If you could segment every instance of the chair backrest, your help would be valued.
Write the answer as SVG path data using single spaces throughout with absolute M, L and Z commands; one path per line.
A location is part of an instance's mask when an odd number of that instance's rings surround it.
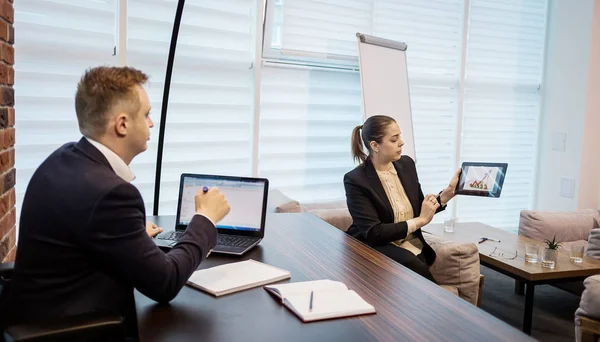
M 8 327 L 0 324 L 0 341 L 4 340 L 9 341 L 69 341 L 73 340 L 100 341 L 124 341 L 126 331 L 123 317 L 115 315 L 92 313 L 91 314 L 74 316 L 57 322 L 42 324 L 34 324 L 30 326 L 26 324 Z M 14 263 L 0 263 L 0 314 L 3 312 L 2 308 L 6 303 L 14 270 Z M 4 321 L 0 316 L 0 322 Z
M 595 209 L 585 209 L 573 211 L 553 211 L 521 210 L 520 215 L 519 228 L 518 233 L 527 237 L 542 241 L 546 239 L 552 240 L 555 236 L 558 242 L 567 242 L 572 241 L 587 240 L 591 230 L 599 227 L 600 215 L 599 211 Z
M 277 189 L 273 189 L 269 191 L 268 200 L 268 204 L 267 211 L 270 213 L 298 213 L 302 211 L 300 203 L 296 200 L 290 198 Z
M 10 282 L 14 269 L 14 263 L 13 262 L 9 263 L 0 263 L 0 312 L 6 300 L 8 293 Z
M 8 296 L 10 282 L 13 274 L 14 268 L 14 263 L 0 263 L 0 341 L 3 341 L 3 330 L 5 327 L 5 325 L 1 323 L 5 321 L 5 317 L 3 317 L 4 311 L 3 309 L 6 304 Z M 5 337 L 4 338 L 5 340 L 9 340 Z
M 586 255 L 597 259 L 600 259 L 600 228 L 596 228 L 591 230 L 588 238 L 588 246 L 587 248 Z

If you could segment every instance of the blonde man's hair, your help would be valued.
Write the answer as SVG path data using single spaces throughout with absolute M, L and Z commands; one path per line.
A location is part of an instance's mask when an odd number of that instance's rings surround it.
M 142 86 L 147 82 L 148 76 L 141 71 L 130 67 L 109 67 L 103 66 L 89 69 L 85 72 L 78 84 L 75 99 L 75 107 L 80 131 L 85 137 L 96 138 L 102 136 L 105 132 L 110 113 L 116 109 L 124 112 L 133 114 L 139 111 L 141 104 L 135 86 Z

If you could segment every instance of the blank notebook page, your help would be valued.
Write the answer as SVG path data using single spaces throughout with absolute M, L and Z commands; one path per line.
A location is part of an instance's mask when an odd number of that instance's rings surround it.
M 309 281 L 289 283 L 264 286 L 268 289 L 274 290 L 283 298 L 294 295 L 298 293 L 310 293 L 310 291 L 328 292 L 329 291 L 335 292 L 336 291 L 348 291 L 347 287 L 343 283 L 335 281 L 327 280 L 317 280 L 313 281 Z
M 312 311 L 309 311 L 310 296 L 310 292 L 294 294 L 284 298 L 302 318 L 307 321 L 331 318 L 337 317 L 350 316 L 375 312 L 374 307 L 365 301 L 355 292 L 351 291 L 329 292 L 331 291 L 323 292 L 315 291 L 313 297 L 313 304 Z

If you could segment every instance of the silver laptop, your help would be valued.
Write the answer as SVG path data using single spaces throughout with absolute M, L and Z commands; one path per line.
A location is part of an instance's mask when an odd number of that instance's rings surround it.
M 219 191 L 223 193 L 230 206 L 230 212 L 217 225 L 217 244 L 211 253 L 218 253 L 238 255 L 242 255 L 257 245 L 264 238 L 267 202 L 268 186 L 268 179 L 217 175 L 181 174 L 175 230 L 168 230 L 165 226 L 165 231 L 152 240 L 161 248 L 172 248 L 184 234 L 191 220 L 195 214 L 195 194 L 204 187 L 218 187 Z

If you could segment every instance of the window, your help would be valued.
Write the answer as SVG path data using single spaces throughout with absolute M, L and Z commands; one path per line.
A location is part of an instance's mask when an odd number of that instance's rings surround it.
M 545 0 L 517 0 L 500 2 L 487 0 L 471 0 L 467 50 L 462 137 L 461 161 L 484 161 L 507 162 L 509 167 L 500 199 L 476 198 L 463 197 L 458 202 L 458 218 L 469 221 L 478 221 L 517 232 L 520 210 L 531 208 L 535 186 L 535 156 L 537 152 L 538 123 L 540 110 L 540 92 L 543 62 L 547 8 Z
M 507 229 L 516 229 L 520 210 L 531 207 L 534 177 L 537 129 L 546 19 L 546 0 L 513 0 L 500 2 L 489 0 L 444 0 L 424 1 L 394 0 L 316 1 L 286 0 L 280 4 L 271 2 L 267 12 L 267 37 L 264 52 L 266 58 L 288 63 L 324 65 L 332 76 L 338 68 L 356 68 L 356 31 L 406 42 L 411 90 L 411 101 L 419 177 L 425 193 L 437 193 L 447 185 L 460 161 L 507 161 L 509 167 L 502 198 L 498 200 L 479 198 L 459 197 L 449 210 L 465 221 L 476 220 Z M 331 179 L 338 172 L 340 179 L 344 170 L 331 168 Z M 345 140 L 349 147 L 350 136 L 349 132 Z M 310 144 L 311 137 L 307 135 L 305 143 Z M 297 122 L 300 126 L 308 122 Z
M 372 34 L 386 38 L 406 42 L 411 90 L 411 101 L 419 177 L 425 193 L 437 193 L 447 185 L 455 169 L 458 99 L 464 6 L 461 0 L 416 2 L 407 0 L 318 1 L 285 0 L 282 5 L 272 4 L 268 7 L 267 18 L 272 20 L 270 45 L 265 46 L 264 54 L 268 58 L 299 64 L 324 64 L 330 68 L 322 68 L 314 82 L 320 78 L 330 80 L 329 85 L 340 73 L 339 68 L 357 69 L 357 47 L 356 32 Z M 300 177 L 286 179 L 294 179 L 297 190 L 282 188 L 285 193 L 294 198 L 303 196 L 294 192 L 305 193 L 308 200 L 316 200 L 320 197 L 344 198 L 343 188 L 339 191 L 343 174 L 354 167 L 350 155 L 350 146 L 352 125 L 337 125 L 329 130 L 336 138 L 341 160 L 336 163 L 339 167 L 320 170 L 320 176 L 341 182 L 337 188 L 314 188 L 310 185 L 317 177 L 308 177 L 308 171 Z M 358 102 L 353 114 L 348 113 L 347 118 L 360 124 L 362 120 L 360 96 L 360 78 L 355 70 L 354 81 L 345 80 L 346 87 L 352 83 L 356 90 L 355 98 Z M 316 120 L 304 115 L 294 115 L 294 126 L 313 126 L 318 127 Z M 269 93 L 265 93 L 265 85 L 270 74 L 264 70 L 262 78 L 262 107 L 268 101 Z M 328 107 L 328 111 L 343 110 L 345 104 L 332 102 Z M 304 143 L 318 145 L 317 138 L 307 135 L 302 139 Z M 305 91 L 292 88 L 284 93 L 290 98 Z M 272 182 L 273 187 L 284 186 L 285 181 L 273 177 Z M 268 145 L 262 142 L 263 129 L 261 125 L 261 150 Z M 265 120 L 266 112 L 261 108 L 261 123 Z M 298 83 L 304 84 L 305 77 L 297 77 Z M 311 99 L 323 93 L 315 90 Z M 297 174 L 306 166 L 298 164 Z M 306 160 L 310 159 L 307 154 L 300 156 Z M 280 108 L 279 113 L 283 115 L 284 108 Z M 333 87 L 326 90 L 333 92 Z
M 494 161 L 510 163 L 501 199 L 459 197 L 451 209 L 463 221 L 475 220 L 508 229 L 516 229 L 519 210 L 531 207 L 533 189 L 539 108 L 546 21 L 547 0 L 429 0 L 267 0 L 265 32 L 255 32 L 262 22 L 260 8 L 264 0 L 188 0 L 185 7 L 174 65 L 164 148 L 160 214 L 169 214 L 175 211 L 179 175 L 183 172 L 253 175 L 270 178 L 271 186 L 304 203 L 344 199 L 342 176 L 354 167 L 350 152 L 351 130 L 362 121 L 360 78 L 358 73 L 356 31 L 406 42 L 418 171 L 424 193 L 437 193 L 448 183 L 460 161 Z M 76 83 L 84 70 L 95 65 L 118 65 L 119 58 L 151 75 L 148 88 L 155 123 L 148 151 L 134 159 L 132 166 L 148 212 L 152 209 L 158 132 L 168 52 L 177 0 L 22 0 L 15 2 L 18 58 L 16 68 L 17 146 L 17 208 L 34 169 L 57 147 L 80 137 L 73 105 Z M 125 42 L 126 49 L 115 54 L 116 41 Z M 264 51 L 255 51 L 256 42 L 262 42 Z M 257 53 L 262 53 L 262 65 L 256 65 Z M 252 153 L 258 140 L 258 156 Z
M 463 15 L 464 7 L 462 0 L 429 1 L 391 0 L 374 0 L 373 35 L 407 43 L 407 67 L 409 72 L 410 92 L 417 165 L 419 180 L 425 194 L 430 193 L 436 194 L 447 186 L 455 170 L 459 85 L 461 61 Z M 434 220 L 438 221 L 442 219 L 439 214 Z
M 174 214 L 176 210 L 179 179 L 183 172 L 217 174 L 251 175 L 251 154 L 253 111 L 253 69 L 255 36 L 256 4 L 253 0 L 218 1 L 188 0 L 185 5 L 180 28 L 171 82 L 161 178 L 160 214 Z M 164 85 L 164 80 L 176 2 L 164 0 L 130 0 L 128 11 L 128 63 L 149 72 L 152 77 L 149 87 L 152 104 L 152 116 L 155 126 L 148 150 L 133 160 L 132 167 L 137 176 L 134 182 L 144 197 L 147 212 L 153 205 L 156 159 L 158 144 L 158 131 Z
M 252 0 L 212 1 L 188 0 L 185 6 L 173 72 L 164 150 L 160 214 L 175 214 L 179 175 L 184 172 L 241 174 L 251 174 L 251 152 L 253 109 L 253 71 L 256 13 L 256 3 Z M 80 136 L 74 109 L 74 96 L 77 82 L 86 68 L 101 65 L 118 65 L 118 60 L 114 53 L 119 32 L 117 24 L 119 0 L 92 1 L 68 0 L 22 0 L 15 3 L 18 58 L 16 68 L 17 109 L 16 126 L 18 130 L 17 152 L 17 208 L 21 202 L 30 177 L 42 161 L 65 142 L 78 140 Z M 168 53 L 177 2 L 172 0 L 127 0 L 127 7 L 127 63 L 150 74 L 148 89 L 155 124 L 148 150 L 134 159 L 131 166 L 136 176 L 134 183 L 143 195 L 149 214 L 153 203 L 158 131 Z
M 312 55 L 318 57 L 324 57 L 328 55 L 341 58 L 346 57 L 356 57 L 356 32 L 367 32 L 371 30 L 372 13 L 373 5 L 371 0 L 351 0 L 347 1 L 327 0 L 321 1 L 285 0 L 282 7 L 283 11 L 283 19 L 281 29 L 281 53 L 289 55 Z
M 361 92 L 358 72 L 272 66 L 263 68 L 261 78 L 261 104 L 259 158 L 259 176 L 270 179 L 270 187 L 278 189 L 288 196 L 302 202 L 317 202 L 344 199 L 343 175 L 354 167 L 352 161 L 350 150 L 350 139 L 352 129 L 361 122 Z
M 20 0 L 15 3 L 15 28 L 17 35 L 15 46 L 18 61 L 15 65 L 15 107 L 17 112 L 15 126 L 17 130 L 16 159 L 17 180 L 16 189 L 18 212 L 30 178 L 39 165 L 44 160 L 56 149 L 69 141 L 77 141 L 80 137 L 74 107 L 74 96 L 78 80 L 85 69 L 93 65 L 115 65 L 117 61 L 114 55 L 116 7 L 112 0 L 100 1 L 64 0 L 43 1 L 37 0 Z
M 145 203 L 147 214 L 151 213 L 153 206 L 158 139 L 164 87 L 164 83 L 170 43 L 176 9 L 176 2 L 156 0 L 151 1 L 145 0 L 128 0 L 127 7 L 127 42 L 126 55 L 127 63 L 143 71 L 149 75 L 149 81 L 146 87 L 151 105 L 151 118 L 154 123 L 154 127 L 151 131 L 151 139 L 148 143 L 148 150 L 133 159 L 131 167 L 137 178 L 133 182 L 141 193 Z M 161 196 L 161 199 L 167 200 L 167 196 Z M 174 213 L 176 210 L 166 212 Z M 168 166 L 164 165 L 165 171 Z

